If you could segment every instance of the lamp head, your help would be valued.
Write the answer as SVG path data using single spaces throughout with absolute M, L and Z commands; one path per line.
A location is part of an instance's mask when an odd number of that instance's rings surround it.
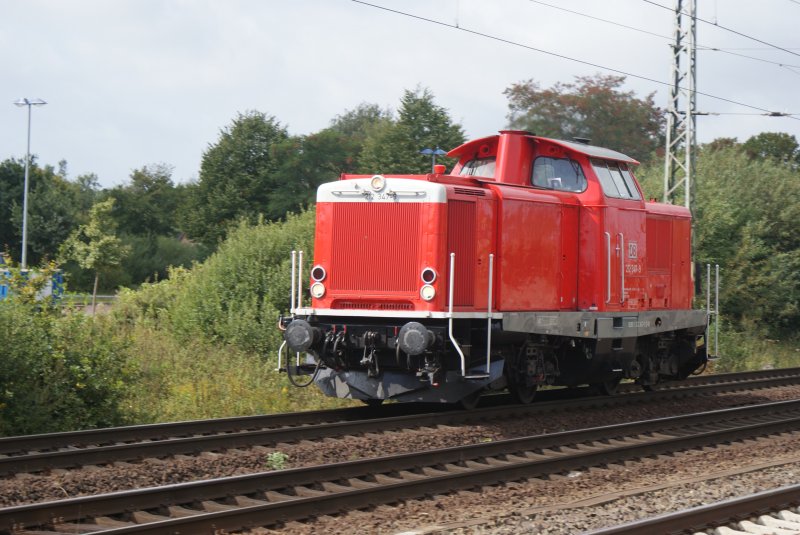
M 47 104 L 47 102 L 40 98 L 29 99 L 27 98 L 21 98 L 14 102 L 14 104 L 19 107 L 28 106 L 39 106 Z

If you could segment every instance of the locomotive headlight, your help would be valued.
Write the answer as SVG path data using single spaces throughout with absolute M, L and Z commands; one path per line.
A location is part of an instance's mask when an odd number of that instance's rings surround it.
M 378 192 L 384 189 L 386 182 L 385 178 L 381 175 L 374 175 L 370 181 L 370 186 L 374 191 Z
M 323 297 L 325 294 L 325 286 L 320 282 L 316 282 L 310 286 L 310 292 L 313 297 L 318 299 Z
M 420 290 L 420 295 L 424 301 L 430 301 L 436 296 L 436 291 L 434 287 L 429 284 L 425 284 Z
M 324 268 L 320 265 L 315 265 L 312 269 L 310 274 L 312 279 L 317 282 L 320 282 L 324 280 L 326 276 L 326 272 Z
M 429 285 L 433 283 L 436 279 L 437 275 L 436 271 L 433 268 L 427 267 L 421 272 L 421 279 L 424 283 Z

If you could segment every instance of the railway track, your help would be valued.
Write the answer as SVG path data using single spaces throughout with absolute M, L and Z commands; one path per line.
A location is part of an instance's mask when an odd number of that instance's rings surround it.
M 491 484 L 560 474 L 697 448 L 786 433 L 800 430 L 800 401 L 787 401 L 667 418 L 420 452 L 395 456 L 270 472 L 19 506 L 0 509 L 0 529 L 9 533 L 47 535 L 66 533 L 217 533 L 261 525 L 275 525 L 293 519 L 301 519 Z M 648 532 L 667 532 L 658 529 Z
M 377 411 L 366 407 L 347 409 L 183 422 L 38 435 L 0 438 L 0 475 L 128 461 L 256 446 L 267 446 L 279 443 L 441 425 L 455 425 L 518 418 L 561 411 L 574 411 L 597 406 L 610 407 L 735 391 L 763 389 L 800 383 L 800 368 L 699 376 L 672 384 L 657 392 L 634 392 L 634 384 L 625 388 L 626 394 L 610 397 L 582 397 L 575 399 L 557 399 L 576 394 L 561 389 L 542 393 L 544 398 L 556 398 L 552 401 L 540 401 L 528 406 L 498 406 L 469 411 L 444 410 L 440 407 L 404 405 L 389 405 Z
M 771 533 L 775 535 L 787 535 L 791 533 L 800 533 L 800 484 L 786 487 L 663 515 L 618 526 L 591 531 L 590 535 L 650 535 L 654 533 L 734 535 L 751 533 L 756 534 Z

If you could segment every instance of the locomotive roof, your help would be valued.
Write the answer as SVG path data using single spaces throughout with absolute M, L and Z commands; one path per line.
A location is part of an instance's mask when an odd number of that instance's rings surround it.
M 580 143 L 554 139 L 535 137 L 537 136 L 529 136 L 535 139 L 542 139 L 569 149 L 576 152 L 585 154 L 592 157 L 615 160 L 636 165 L 640 164 L 638 161 L 624 154 L 607 148 Z
M 635 165 L 639 165 L 638 161 L 622 153 L 607 148 L 576 142 L 542 137 L 533 135 L 526 132 L 517 132 L 505 131 L 500 134 L 520 134 L 530 139 L 537 141 L 546 141 L 563 147 L 572 151 L 592 157 L 619 161 Z M 459 157 L 465 153 L 476 152 L 480 146 L 488 142 L 496 141 L 501 135 L 494 135 L 470 141 L 448 152 L 447 157 Z

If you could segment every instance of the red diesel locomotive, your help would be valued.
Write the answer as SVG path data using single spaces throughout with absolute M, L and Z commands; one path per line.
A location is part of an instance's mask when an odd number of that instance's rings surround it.
M 591 384 L 610 394 L 623 378 L 634 379 L 646 389 L 668 379 L 682 379 L 705 364 L 706 311 L 692 309 L 691 217 L 687 208 L 645 201 L 630 168 L 639 163 L 618 152 L 578 142 L 549 139 L 518 131 L 503 131 L 498 135 L 471 141 L 447 153 L 459 161 L 450 175 L 439 165 L 428 175 L 344 176 L 318 188 L 314 261 L 308 283 L 312 301 L 303 305 L 303 270 L 293 268 L 292 317 L 282 319 L 285 345 L 299 357 L 287 372 L 308 375 L 327 395 L 379 403 L 383 400 L 475 403 L 482 392 L 509 389 L 521 402 L 530 403 L 538 386 Z

